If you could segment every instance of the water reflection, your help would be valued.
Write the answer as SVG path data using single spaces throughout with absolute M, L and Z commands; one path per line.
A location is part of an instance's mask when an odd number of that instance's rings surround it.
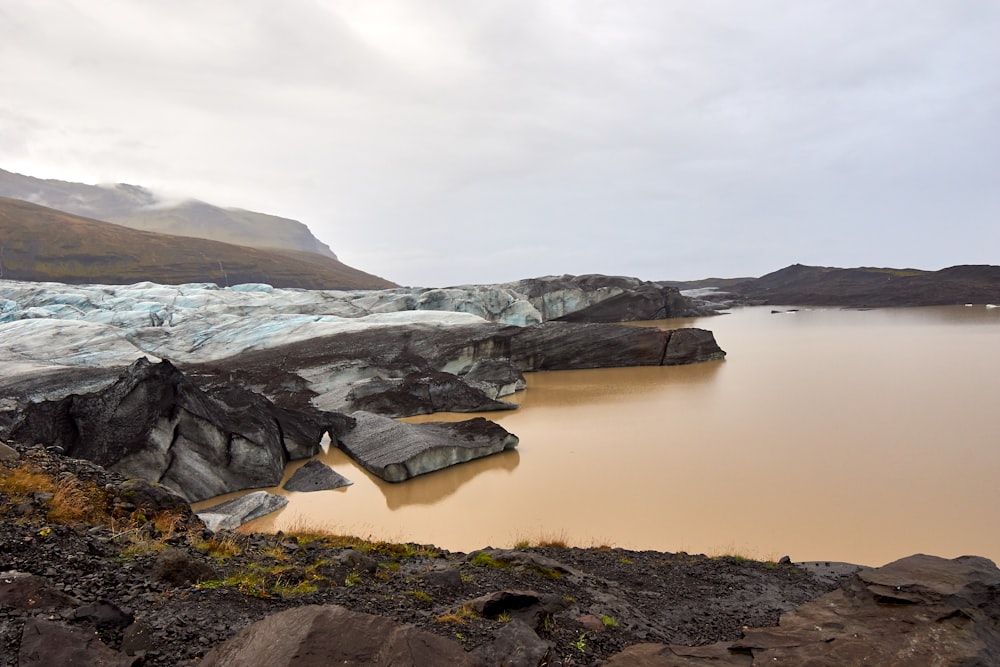
M 486 472 L 495 472 L 512 473 L 518 466 L 521 457 L 517 450 L 509 450 L 498 454 L 420 476 L 403 483 L 393 484 L 377 481 L 377 486 L 384 496 L 386 507 L 392 511 L 411 505 L 435 505 L 457 492 L 461 487 Z

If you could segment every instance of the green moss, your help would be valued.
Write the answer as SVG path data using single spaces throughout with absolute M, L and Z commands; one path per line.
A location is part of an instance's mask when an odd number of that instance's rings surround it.
M 489 554 L 485 552 L 479 552 L 470 561 L 473 566 L 481 567 L 504 568 L 509 567 L 509 563 L 496 560 Z

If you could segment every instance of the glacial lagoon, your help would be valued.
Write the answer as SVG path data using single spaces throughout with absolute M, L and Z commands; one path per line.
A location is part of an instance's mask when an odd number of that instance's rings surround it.
M 296 494 L 273 488 L 292 500 L 284 510 L 249 524 L 248 529 L 271 531 L 308 527 L 467 551 L 486 546 L 509 546 L 519 541 L 560 540 L 579 546 L 612 545 L 628 548 L 775 558 L 788 554 L 795 560 L 838 560 L 878 565 L 918 551 L 948 557 L 972 553 L 1000 560 L 1000 483 L 1000 309 L 977 306 L 865 310 L 801 309 L 750 307 L 715 317 L 643 323 L 648 326 L 697 326 L 713 330 L 729 357 L 724 361 L 678 367 L 530 373 L 527 390 L 509 398 L 522 406 L 518 411 L 484 414 L 520 437 L 520 449 L 395 484 L 380 482 L 333 448 L 321 458 L 355 484 L 335 491 Z M 416 421 L 469 418 L 473 415 L 436 415 L 410 419 Z

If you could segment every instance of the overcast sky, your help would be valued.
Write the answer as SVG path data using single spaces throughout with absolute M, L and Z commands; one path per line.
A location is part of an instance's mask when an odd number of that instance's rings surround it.
M 759 275 L 792 263 L 937 268 L 960 263 L 1000 263 L 1000 2 L 994 0 L 363 0 L 1 0 L 0 10 L 0 168 L 40 177 L 94 183 L 129 181 L 170 196 L 187 196 L 302 220 L 348 264 L 410 286 L 496 282 L 546 274 L 608 273 L 662 279 Z

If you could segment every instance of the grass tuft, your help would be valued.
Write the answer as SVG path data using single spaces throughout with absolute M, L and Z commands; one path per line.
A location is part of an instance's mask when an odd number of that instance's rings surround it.
M 241 554 L 242 550 L 236 537 L 231 535 L 222 536 L 214 535 L 207 540 L 196 543 L 195 547 L 206 552 L 212 558 L 218 561 L 223 562 Z
M 473 566 L 480 567 L 503 568 L 509 567 L 509 564 L 505 562 L 496 560 L 493 556 L 485 552 L 477 552 L 470 562 Z

